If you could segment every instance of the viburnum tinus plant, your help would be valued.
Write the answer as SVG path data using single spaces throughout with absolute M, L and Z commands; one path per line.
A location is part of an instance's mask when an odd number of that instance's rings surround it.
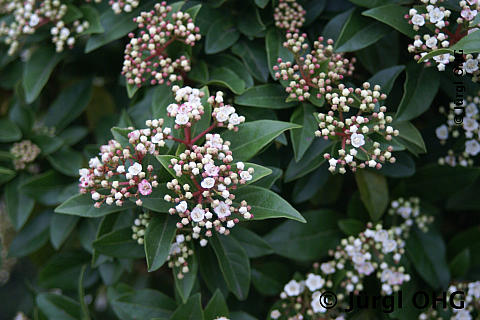
M 90 0 L 0 1 L 0 302 L 0 319 L 156 320 L 327 319 L 474 319 L 479 316 L 480 227 L 478 192 L 480 186 L 478 118 L 478 55 L 480 51 L 479 1 L 238 0 Z M 402 294 L 403 306 L 390 309 L 372 305 Z M 412 297 L 423 290 L 430 297 L 423 308 L 412 306 Z M 371 302 L 347 313 L 350 296 Z M 337 306 L 330 309 L 322 295 L 329 291 L 337 296 Z M 452 308 L 464 301 L 464 309 Z

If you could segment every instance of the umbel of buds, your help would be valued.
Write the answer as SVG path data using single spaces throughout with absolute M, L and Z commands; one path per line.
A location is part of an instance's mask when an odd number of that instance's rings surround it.
M 184 275 L 189 272 L 188 258 L 195 253 L 191 247 L 191 242 L 192 238 L 190 234 L 180 233 L 176 235 L 175 240 L 171 245 L 168 257 L 167 256 L 168 266 L 173 269 L 174 269 L 176 273 L 176 277 L 179 279 L 183 279 Z
M 340 53 L 333 53 L 333 40 L 328 39 L 324 45 L 324 38 L 320 37 L 313 44 L 313 49 L 307 54 L 309 47 L 306 41 L 306 34 L 291 33 L 287 33 L 286 37 L 287 39 L 282 45 L 293 53 L 295 61 L 291 62 L 289 61 L 285 62 L 280 58 L 277 59 L 278 64 L 273 67 L 276 79 L 280 79 L 289 81 L 286 91 L 289 94 L 288 99 L 302 101 L 309 99 L 312 93 L 318 100 L 327 93 L 332 91 L 333 87 L 346 76 L 350 76 L 354 69 L 355 57 L 350 61 Z
M 408 51 L 415 54 L 414 59 L 418 60 L 430 52 L 435 50 L 448 48 L 470 33 L 478 30 L 478 23 L 473 22 L 478 13 L 479 7 L 478 1 L 459 1 L 458 3 L 461 9 L 460 15 L 455 22 L 448 21 L 452 16 L 452 12 L 439 4 L 443 2 L 442 0 L 422 0 L 423 5 L 411 8 L 405 17 L 412 26 L 418 33 L 414 38 L 414 42 L 408 45 Z M 454 56 L 448 53 L 432 57 L 439 71 L 444 71 L 446 65 L 454 60 Z M 478 60 L 469 55 L 466 60 L 463 66 L 464 73 L 478 74 Z M 430 66 L 431 62 L 427 59 L 425 63 Z
M 206 238 L 211 237 L 213 231 L 228 235 L 231 229 L 239 222 L 240 218 L 247 219 L 253 218 L 250 206 L 244 201 L 237 201 L 234 193 L 238 186 L 246 183 L 253 178 L 254 169 L 245 167 L 245 163 L 239 162 L 234 165 L 232 153 L 229 149 L 229 142 L 224 142 L 218 134 L 207 134 L 204 146 L 193 145 L 192 150 L 187 150 L 177 158 L 172 158 L 170 167 L 174 170 L 177 177 L 167 184 L 167 188 L 172 191 L 172 195 L 165 195 L 164 200 L 175 204 L 168 212 L 172 215 L 178 215 L 181 220 L 176 224 L 179 229 L 189 227 L 193 229 L 192 238 L 200 239 L 200 245 L 205 246 L 207 242 Z
M 0 24 L 0 37 L 5 44 L 9 46 L 8 54 L 12 55 L 19 49 L 22 37 L 33 34 L 39 29 L 45 25 L 49 25 L 52 42 L 55 44 L 57 52 L 62 52 L 66 44 L 71 49 L 75 43 L 75 35 L 79 35 L 89 27 L 88 21 L 83 21 L 77 20 L 71 23 L 66 23 L 64 20 L 68 8 L 66 3 L 63 3 L 59 0 L 50 0 L 40 1 L 28 0 L 24 1 L 14 0 L 10 1 L 0 0 L 0 14 L 6 14 L 11 15 L 12 19 L 4 19 Z
M 389 295 L 400 290 L 402 284 L 410 280 L 410 275 L 405 272 L 405 268 L 400 263 L 405 250 L 405 240 L 408 236 L 410 228 L 414 225 L 421 226 L 422 230 L 426 230 L 426 224 L 433 220 L 420 213 L 418 199 L 412 198 L 407 201 L 399 199 L 392 202 L 391 214 L 397 214 L 404 221 L 387 229 L 380 224 L 375 225 L 368 223 L 367 228 L 356 237 L 352 236 L 342 240 L 340 244 L 336 249 L 329 252 L 332 260 L 321 263 L 314 263 L 312 272 L 307 274 L 304 279 L 296 278 L 288 282 L 280 295 L 281 301 L 277 302 L 270 313 L 270 319 L 302 319 L 302 316 L 308 315 L 312 319 L 341 319 L 343 309 L 348 308 L 348 294 L 358 295 L 364 289 L 363 280 L 366 276 L 375 275 L 381 284 L 381 295 Z M 326 309 L 319 299 L 325 291 L 335 292 L 338 302 L 338 307 L 331 309 Z
M 289 32 L 299 32 L 299 27 L 300 29 L 305 21 L 304 15 L 305 17 L 306 12 L 301 5 L 294 0 L 279 0 L 279 4 L 274 11 L 274 18 L 276 27 L 284 29 Z
M 134 33 L 129 34 L 130 40 L 125 49 L 124 63 L 122 73 L 126 77 L 128 85 L 134 85 L 138 87 L 148 81 L 151 85 L 167 83 L 169 85 L 173 82 L 182 80 L 182 73 L 190 71 L 190 62 L 186 56 L 182 56 L 174 58 L 168 56 L 166 50 L 169 45 L 176 41 L 181 42 L 189 46 L 194 46 L 196 41 L 200 40 L 199 28 L 194 25 L 192 17 L 188 13 L 184 13 L 180 11 L 172 13 L 172 8 L 166 5 L 166 1 L 155 5 L 154 10 L 147 12 L 143 12 L 133 20 L 138 24 L 140 31 L 136 37 Z
M 456 104 L 450 103 L 448 112 L 444 107 L 440 107 L 440 112 L 445 115 L 447 119 L 446 123 L 436 128 L 435 132 L 437 137 L 442 145 L 448 144 L 451 148 L 448 151 L 447 155 L 439 158 L 438 162 L 442 165 L 447 164 L 453 167 L 458 165 L 466 167 L 474 165 L 476 158 L 480 152 L 480 127 L 478 122 L 479 116 L 479 111 L 480 101 L 479 94 L 474 97 L 468 95 L 463 104 L 465 105 L 463 121 L 461 126 L 457 125 L 454 119 L 459 116 L 455 110 Z
M 40 148 L 29 140 L 24 140 L 18 143 L 14 143 L 10 150 L 13 157 L 13 162 L 15 170 L 21 170 L 25 169 L 30 164 L 34 162 L 34 161 L 41 152 Z
M 379 105 L 381 101 L 386 99 L 386 95 L 380 92 L 381 88 L 377 84 L 371 91 L 369 82 L 365 82 L 362 88 L 347 88 L 341 83 L 334 92 L 326 94 L 326 98 L 331 110 L 326 113 L 319 113 L 317 117 L 319 124 L 319 129 L 314 133 L 318 137 L 337 142 L 339 147 L 335 153 L 325 153 L 324 157 L 329 163 L 329 169 L 332 173 L 337 171 L 342 174 L 346 172 L 345 166 L 354 171 L 358 168 L 372 167 L 371 168 L 381 169 L 383 163 L 388 162 L 393 163 L 397 160 L 392 155 L 393 147 L 387 143 L 394 137 L 399 135 L 399 131 L 388 124 L 393 121 L 392 117 L 385 115 L 387 108 Z M 358 108 L 357 114 L 349 116 L 352 112 L 351 107 Z

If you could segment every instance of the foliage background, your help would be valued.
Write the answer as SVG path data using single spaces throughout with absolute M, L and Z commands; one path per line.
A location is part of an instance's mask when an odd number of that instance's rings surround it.
M 191 51 L 192 69 L 183 84 L 198 87 L 208 84 L 212 93 L 216 88 L 226 91 L 227 102 L 232 102 L 248 120 L 274 119 L 301 124 L 303 128 L 281 134 L 251 161 L 272 168 L 273 175 L 262 183 L 280 194 L 305 216 L 307 224 L 279 219 L 249 223 L 248 228 L 263 238 L 254 240 L 248 253 L 251 259 L 251 284 L 247 299 L 241 302 L 227 290 L 210 248 L 199 254 L 199 278 L 193 291 L 201 293 L 204 306 L 218 287 L 225 297 L 233 319 L 263 319 L 285 284 L 294 273 L 309 271 L 312 262 L 325 258 L 328 249 L 334 248 L 340 238 L 355 232 L 354 224 L 380 218 L 386 205 L 370 197 L 377 194 L 382 200 L 413 196 L 421 197 L 423 209 L 435 215 L 435 226 L 427 235 L 414 237 L 408 243 L 409 270 L 414 278 L 403 290 L 411 292 L 420 288 L 442 289 L 452 280 L 480 279 L 479 186 L 480 169 L 442 166 L 435 164 L 446 149 L 435 137 L 434 130 L 443 120 L 437 109 L 448 104 L 455 96 L 452 74 L 417 65 L 406 50 L 410 34 L 371 18 L 376 7 L 398 1 L 320 0 L 300 1 L 307 11 L 305 29 L 310 40 L 320 35 L 336 40 L 336 48 L 358 58 L 352 80 L 356 85 L 373 78 L 385 88 L 391 88 L 386 105 L 403 120 L 412 120 L 414 133 L 406 138 L 417 155 L 405 151 L 397 153 L 398 163 L 374 173 L 368 170 L 360 174 L 330 175 L 324 162 L 321 143 L 312 136 L 316 126 L 312 114 L 317 108 L 310 104 L 285 103 L 284 89 L 273 79 L 271 69 L 281 49 L 281 33 L 273 27 L 273 2 L 266 0 L 235 0 L 188 1 L 183 9 L 203 4 L 195 19 L 203 38 Z M 78 170 L 103 142 L 111 138 L 110 127 L 133 125 L 142 127 L 145 120 L 157 116 L 169 89 L 164 86 L 142 88 L 129 98 L 124 79 L 120 74 L 127 33 L 135 28 L 130 19 L 155 2 L 146 0 L 131 14 L 114 15 L 106 3 L 92 5 L 99 14 L 93 17 L 98 29 L 78 42 L 73 50 L 58 54 L 42 33 L 26 42 L 26 47 L 33 51 L 31 58 L 25 62 L 18 56 L 8 57 L 3 46 L 0 50 L 0 112 L 4 121 L 0 126 L 1 149 L 7 152 L 11 142 L 27 137 L 42 147 L 43 153 L 39 161 L 41 173 L 33 176 L 23 173 L 15 173 L 2 165 L 0 173 L 2 194 L 10 213 L 15 235 L 8 252 L 18 259 L 8 282 L 0 288 L 0 319 L 10 319 L 20 310 L 37 319 L 44 319 L 34 298 L 49 289 L 58 288 L 78 302 L 78 281 L 83 265 L 87 265 L 83 283 L 85 294 L 95 304 L 108 299 L 108 309 L 91 313 L 97 319 L 132 319 L 142 313 L 128 304 L 134 301 L 147 305 L 153 295 L 131 290 L 152 289 L 176 298 L 171 270 L 165 267 L 148 274 L 144 259 L 109 259 L 94 269 L 89 263 L 101 218 L 84 218 L 55 214 L 52 209 L 77 192 L 76 177 Z M 358 316 L 411 319 L 418 310 L 405 310 L 387 316 L 368 309 Z M 38 133 L 38 124 L 56 128 L 54 137 Z M 118 215 L 117 226 L 130 226 L 133 215 Z M 478 92 L 478 85 L 465 80 L 470 95 Z M 371 216 L 365 206 L 373 206 L 379 216 Z M 129 297 L 119 301 L 119 295 L 132 292 Z M 398 11 L 392 10 L 391 15 L 398 16 Z

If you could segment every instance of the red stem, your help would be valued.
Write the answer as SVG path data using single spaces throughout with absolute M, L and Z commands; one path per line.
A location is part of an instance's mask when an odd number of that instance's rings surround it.
M 213 124 L 198 135 L 190 141 L 190 144 L 192 144 L 199 140 L 202 137 L 212 130 L 216 127 L 217 123 L 218 122 L 214 121 Z

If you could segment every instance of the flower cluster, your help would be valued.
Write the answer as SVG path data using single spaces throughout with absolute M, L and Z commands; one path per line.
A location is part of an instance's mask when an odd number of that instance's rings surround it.
M 133 130 L 128 135 L 130 145 L 126 147 L 122 147 L 120 143 L 114 140 L 110 140 L 107 145 L 100 146 L 100 157 L 95 157 L 89 160 L 89 168 L 83 168 L 79 170 L 80 177 L 79 182 L 80 192 L 85 193 L 89 192 L 92 198 L 95 202 L 95 207 L 99 208 L 102 204 L 122 206 L 124 202 L 129 199 L 134 199 L 139 207 L 143 204 L 140 195 L 145 196 L 151 194 L 153 189 L 158 186 L 157 177 L 153 172 L 153 165 L 143 165 L 144 159 L 149 155 L 155 155 L 159 153 L 158 149 L 165 145 L 164 136 L 170 133 L 169 127 L 162 130 L 163 119 L 155 120 L 150 122 L 150 128 L 139 130 Z
M 190 245 L 192 238 L 190 234 L 183 235 L 185 234 L 180 233 L 176 235 L 175 240 L 171 245 L 168 257 L 167 256 L 168 265 L 170 268 L 178 270 L 176 275 L 178 279 L 183 279 L 185 273 L 189 273 L 188 258 L 194 254 L 194 252 Z
M 27 169 L 31 171 L 36 171 L 32 164 L 37 157 L 41 153 L 41 149 L 37 145 L 33 143 L 29 140 L 24 140 L 18 143 L 14 143 L 10 150 L 10 153 L 13 157 L 13 162 L 15 170 L 20 170 Z
M 353 172 L 358 168 L 370 167 L 380 169 L 384 162 L 394 163 L 396 159 L 392 155 L 393 147 L 387 143 L 394 137 L 399 135 L 399 131 L 388 124 L 393 121 L 393 117 L 385 115 L 387 108 L 379 105 L 381 101 L 386 99 L 386 95 L 380 92 L 380 86 L 375 85 L 371 91 L 369 82 L 365 82 L 362 88 L 347 88 L 341 83 L 334 92 L 324 95 L 331 108 L 330 112 L 318 114 L 319 128 L 314 134 L 325 139 L 338 140 L 340 148 L 335 154 L 325 153 L 324 157 L 329 161 L 329 169 L 332 173 L 337 171 L 342 174 L 346 172 L 345 166 L 349 166 Z M 357 113 L 348 117 L 343 113 L 350 113 L 352 106 L 359 109 Z
M 305 17 L 306 12 L 301 5 L 294 0 L 279 0 L 279 4 L 274 11 L 274 18 L 276 27 L 283 29 L 285 29 L 289 32 L 299 32 L 299 27 L 300 29 L 305 21 L 304 15 Z
M 405 268 L 399 264 L 404 253 L 405 240 L 408 236 L 410 228 L 414 224 L 425 230 L 427 225 L 432 219 L 420 214 L 418 199 L 412 198 L 407 201 L 400 198 L 392 202 L 390 213 L 399 217 L 403 218 L 403 222 L 386 230 L 381 224 L 374 225 L 368 222 L 367 228 L 356 237 L 351 236 L 341 240 L 341 244 L 334 250 L 328 252 L 334 259 L 323 263 L 314 263 L 312 272 L 307 275 L 305 280 L 299 279 L 293 279 L 286 284 L 280 295 L 281 301 L 275 305 L 270 314 L 270 319 L 304 319 L 303 316 L 307 315 L 309 319 L 343 319 L 344 315 L 339 312 L 341 308 L 347 307 L 345 298 L 350 294 L 359 295 L 363 288 L 363 277 L 375 274 L 381 283 L 381 295 L 388 295 L 400 290 L 401 285 L 410 280 L 410 275 L 405 273 Z M 340 308 L 326 309 L 319 299 L 326 290 L 335 291 Z
M 278 65 L 273 67 L 276 78 L 289 81 L 286 91 L 289 95 L 289 100 L 294 100 L 303 101 L 310 98 L 313 93 L 318 100 L 328 92 L 332 91 L 334 85 L 345 76 L 350 76 L 354 69 L 355 57 L 350 60 L 344 57 L 342 53 L 333 53 L 333 40 L 327 39 L 327 45 L 323 44 L 324 38 L 320 37 L 314 42 L 312 52 L 306 53 L 309 47 L 306 41 L 306 34 L 291 33 L 287 33 L 286 37 L 287 39 L 282 45 L 294 54 L 295 62 L 285 62 L 280 58 L 277 59 Z
M 462 291 L 465 295 L 453 295 L 454 299 L 453 304 L 460 307 L 462 302 L 464 303 L 464 307 L 456 309 L 454 308 L 450 309 L 450 312 L 440 315 L 435 308 L 429 308 L 429 310 L 420 314 L 418 320 L 436 320 L 440 319 L 461 320 L 471 320 L 476 319 L 480 314 L 480 281 L 473 282 L 463 282 L 451 284 L 447 291 L 447 297 L 448 305 L 452 305 L 450 303 L 451 294 L 457 291 Z
M 49 25 L 53 43 L 55 44 L 57 52 L 62 52 L 66 44 L 71 49 L 75 43 L 75 36 L 85 31 L 89 26 L 88 21 L 83 21 L 77 20 L 71 23 L 65 23 L 63 20 L 67 13 L 67 4 L 63 3 L 59 0 L 50 0 L 38 1 L 30 0 L 22 1 L 16 0 L 12 1 L 0 0 L 0 14 L 7 14 L 13 17 L 12 21 L 6 20 L 0 22 L 0 37 L 4 37 L 3 41 L 9 46 L 8 54 L 12 55 L 19 49 L 21 37 L 34 34 L 36 30 L 45 25 Z
M 451 103 L 448 111 L 442 106 L 439 111 L 447 117 L 447 122 L 436 128 L 435 133 L 441 144 L 446 144 L 450 137 L 461 142 L 461 150 L 449 149 L 447 156 L 439 158 L 439 164 L 447 164 L 453 167 L 458 165 L 465 166 L 471 166 L 475 163 L 473 157 L 476 157 L 480 152 L 480 130 L 478 121 L 479 117 L 479 109 L 480 97 L 478 95 L 474 97 L 468 96 L 464 102 L 465 108 L 465 116 L 463 120 L 462 126 L 457 125 L 454 119 L 456 115 L 455 109 L 456 105 Z M 451 147 L 456 149 L 459 144 L 457 142 Z
M 133 33 L 129 33 L 130 41 L 125 48 L 124 65 L 123 63 L 122 73 L 126 78 L 128 84 L 135 85 L 139 87 L 148 80 L 152 85 L 165 83 L 169 84 L 173 82 L 182 80 L 181 72 L 186 72 L 190 71 L 190 62 L 184 55 L 176 59 L 167 56 L 166 50 L 169 45 L 175 41 L 181 42 L 189 46 L 194 46 L 196 41 L 200 40 L 199 28 L 194 25 L 192 17 L 188 13 L 184 13 L 180 11 L 172 13 L 172 8 L 164 2 L 156 4 L 154 10 L 147 12 L 142 12 L 139 16 L 134 19 L 141 30 L 137 38 Z
M 147 212 L 146 212 L 142 214 L 139 214 L 138 218 L 134 220 L 134 225 L 130 228 L 132 228 L 132 239 L 136 240 L 141 246 L 144 242 L 144 236 L 150 220 L 151 219 L 151 215 Z
M 456 20 L 456 27 L 452 28 L 449 19 L 453 13 L 438 4 L 444 1 L 432 0 L 422 0 L 422 7 L 411 8 L 405 17 L 412 26 L 415 31 L 420 32 L 420 34 L 415 35 L 413 43 L 408 46 L 409 52 L 415 53 L 415 60 L 418 60 L 429 52 L 439 49 L 448 48 L 456 43 L 466 35 L 474 31 L 478 30 L 477 25 L 471 25 L 478 12 L 479 5 L 477 0 L 463 0 L 458 2 L 461 9 L 460 15 Z M 449 52 L 433 57 L 439 71 L 444 71 L 447 64 L 455 59 Z M 463 66 L 465 73 L 476 73 L 478 70 L 478 60 L 469 55 Z M 427 60 L 425 62 L 429 65 L 431 61 Z
M 244 184 L 253 179 L 254 168 L 245 168 L 245 164 L 241 162 L 234 164 L 232 153 L 229 149 L 229 142 L 224 142 L 219 134 L 207 134 L 205 143 L 202 147 L 194 145 L 191 150 L 187 150 L 178 157 L 171 159 L 171 167 L 179 179 L 173 179 L 166 187 L 176 195 L 165 195 L 164 200 L 175 204 L 168 213 L 178 215 L 182 220 L 176 224 L 179 229 L 189 227 L 193 229 L 192 238 L 200 239 L 200 245 L 205 246 L 207 242 L 206 238 L 211 237 L 213 231 L 226 235 L 230 233 L 229 229 L 234 227 L 241 219 L 239 218 L 250 219 L 254 216 L 249 212 L 251 209 L 244 200 L 234 204 L 236 199 L 234 193 L 238 186 Z

